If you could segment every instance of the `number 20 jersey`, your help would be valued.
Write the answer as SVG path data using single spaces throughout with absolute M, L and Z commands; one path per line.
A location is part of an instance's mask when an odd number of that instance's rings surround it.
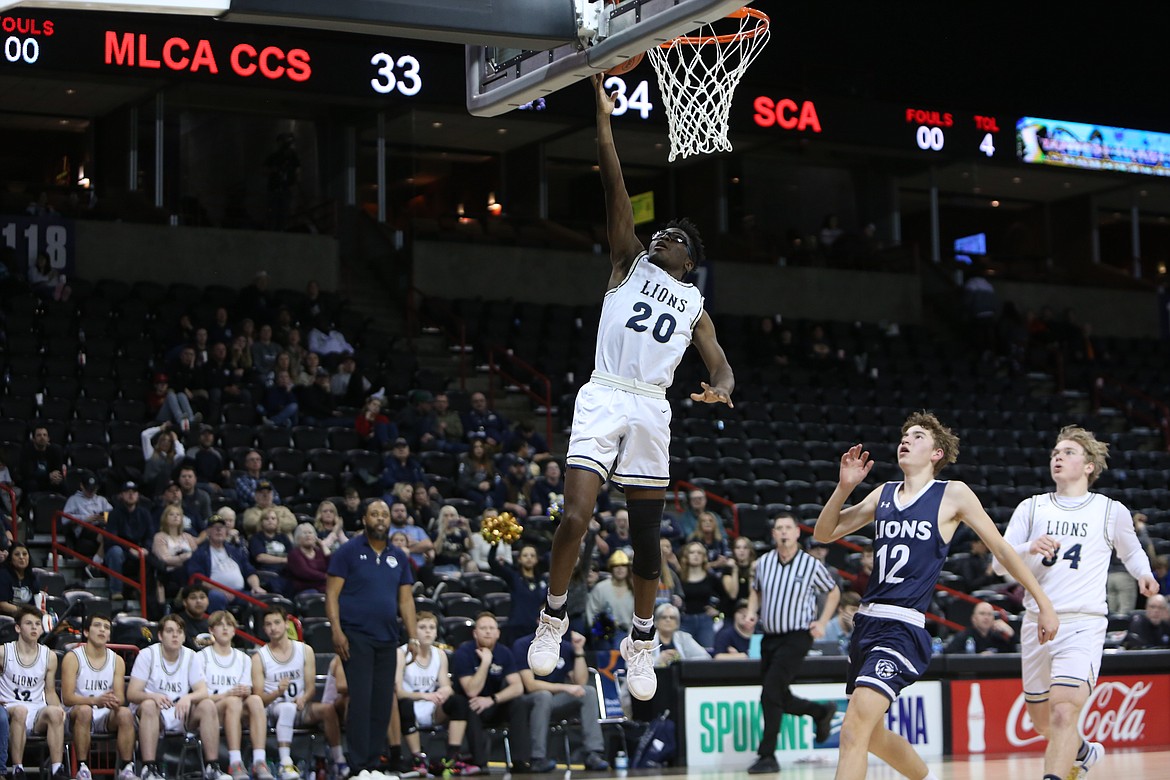
M 946 559 L 950 542 L 942 539 L 939 533 L 939 512 L 947 481 L 933 480 L 904 504 L 897 499 L 902 482 L 890 482 L 883 485 L 875 514 L 874 567 L 862 602 L 893 605 L 924 612 L 928 609 L 939 574 Z
M 695 286 L 678 280 L 649 261 L 647 253 L 643 252 L 634 261 L 626 278 L 605 295 L 598 329 L 595 362 L 596 370 L 629 379 L 635 379 L 664 387 L 670 387 L 676 369 L 691 342 L 693 331 L 703 311 L 704 299 Z

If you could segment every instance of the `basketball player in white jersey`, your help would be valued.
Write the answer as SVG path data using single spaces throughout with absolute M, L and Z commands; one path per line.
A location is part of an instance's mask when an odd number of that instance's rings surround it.
M 321 724 L 331 753 L 333 774 L 341 780 L 348 776 L 349 771 L 341 744 L 340 725 L 336 708 L 331 704 L 314 701 L 316 686 L 316 659 L 314 650 L 301 641 L 289 639 L 287 613 L 280 605 L 269 605 L 263 616 L 263 628 L 269 642 L 252 656 L 252 687 L 267 708 L 268 724 L 275 726 L 280 762 L 280 780 L 297 780 L 301 775 L 290 755 L 294 727 Z
M 103 614 L 89 614 L 84 625 L 85 643 L 66 653 L 61 663 L 61 698 L 67 710 L 68 727 L 73 739 L 73 747 L 78 763 L 77 780 L 92 780 L 92 774 L 87 765 L 92 734 L 107 734 L 115 730 L 118 761 L 121 767 L 116 780 L 137 780 L 134 764 L 136 725 L 132 712 L 126 705 L 125 686 L 126 661 L 107 647 L 112 627 L 110 618 Z
M 267 736 L 267 720 L 262 700 L 252 689 L 252 660 L 243 652 L 231 646 L 238 626 L 236 618 L 225 609 L 211 614 L 207 622 L 213 643 L 198 652 L 196 658 L 201 665 L 208 687 L 209 697 L 215 704 L 229 753 L 229 773 L 234 780 L 248 780 L 249 772 L 242 760 L 242 721 L 246 709 L 253 742 L 262 744 Z M 273 780 L 265 760 L 265 750 L 253 748 L 254 780 Z
M 1030 596 L 1024 599 L 1026 614 L 1022 628 L 1022 678 L 1027 710 L 1036 731 L 1048 739 L 1044 763 L 1045 778 L 1068 778 L 1072 769 L 1081 777 L 1104 756 L 1102 744 L 1086 742 L 1078 731 L 1079 715 L 1095 684 L 1100 667 L 1107 625 L 1107 578 L 1114 549 L 1146 598 L 1158 593 L 1159 583 L 1152 573 L 1150 561 L 1137 538 L 1130 510 L 1119 502 L 1088 489 L 1107 467 L 1108 444 L 1097 440 L 1091 432 L 1073 425 L 1061 429 L 1050 457 L 1050 471 L 1056 491 L 1026 499 L 1016 509 L 1003 536 L 1026 562 L 1054 603 L 1062 624 L 1061 636 L 1041 647 L 1030 628 L 1035 625 L 1036 604 Z
M 9 754 L 13 765 L 12 780 L 24 780 L 23 754 L 28 733 L 46 733 L 53 780 L 67 780 L 69 776 L 62 763 L 64 739 L 64 712 L 56 693 L 57 656 L 47 647 L 38 643 L 43 627 L 43 612 L 26 604 L 16 612 L 17 640 L 0 646 L 0 701 L 6 708 L 9 716 L 10 744 Z
M 568 451 L 564 510 L 553 542 L 547 602 L 528 653 L 529 666 L 537 677 L 551 673 L 560 658 L 561 640 L 569 627 L 565 604 L 569 584 L 602 482 L 609 478 L 625 491 L 634 553 L 631 570 L 635 603 L 631 634 L 620 643 L 626 663 L 628 691 L 637 699 L 650 700 L 656 691 L 654 609 L 661 564 L 659 536 L 666 489 L 669 484 L 669 451 L 671 408 L 665 393 L 689 344 L 694 343 L 710 374 L 711 384 L 701 383 L 702 391 L 689 396 L 695 402 L 730 404 L 735 379 L 698 289 L 682 280 L 704 260 L 700 233 L 688 219 L 675 220 L 651 236 L 650 247 L 644 247 L 636 235 L 632 207 L 616 152 L 610 119 L 616 98 L 606 94 L 601 75 L 594 77 L 599 160 L 606 201 L 612 267 L 597 334 L 595 370 L 577 396 Z
M 132 667 L 127 696 L 139 721 L 139 748 L 143 764 L 141 780 L 165 780 L 165 776 L 156 762 L 160 731 L 169 734 L 181 734 L 197 729 L 201 741 L 205 759 L 204 780 L 232 780 L 218 765 L 220 724 L 215 704 L 210 700 L 202 666 L 195 658 L 195 651 L 184 646 L 185 630 L 183 618 L 176 614 L 167 614 L 160 619 L 158 629 L 160 641 L 143 649 L 138 655 Z

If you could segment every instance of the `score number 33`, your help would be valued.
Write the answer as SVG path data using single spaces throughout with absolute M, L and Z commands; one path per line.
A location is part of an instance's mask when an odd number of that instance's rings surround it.
M 403 55 L 396 59 L 384 52 L 379 52 L 370 59 L 372 65 L 378 66 L 377 77 L 370 80 L 371 88 L 380 94 L 387 94 L 395 90 L 405 96 L 414 96 L 421 90 L 422 82 L 419 72 L 420 63 L 413 55 Z M 400 72 L 396 73 L 396 67 Z

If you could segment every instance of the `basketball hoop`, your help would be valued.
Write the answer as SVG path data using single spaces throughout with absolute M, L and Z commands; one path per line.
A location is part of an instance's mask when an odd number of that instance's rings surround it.
M 770 19 L 763 11 L 743 6 L 725 18 L 738 20 L 738 32 L 717 33 L 713 23 L 702 27 L 693 35 L 680 36 L 651 49 L 647 53 L 657 75 L 668 120 L 671 149 L 669 160 L 698 154 L 732 150 L 728 139 L 729 117 L 733 94 L 746 70 L 762 50 L 770 36 Z

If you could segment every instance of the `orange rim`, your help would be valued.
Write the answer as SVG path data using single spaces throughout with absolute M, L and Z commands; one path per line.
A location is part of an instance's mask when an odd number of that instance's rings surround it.
M 680 44 L 685 44 L 696 46 L 715 44 L 727 44 L 753 38 L 768 30 L 770 23 L 770 19 L 766 13 L 757 9 L 745 6 L 738 10 L 728 14 L 726 18 L 742 19 L 746 17 L 751 17 L 758 21 L 754 28 L 731 34 L 708 36 L 681 36 L 659 44 L 659 48 L 668 49 Z

